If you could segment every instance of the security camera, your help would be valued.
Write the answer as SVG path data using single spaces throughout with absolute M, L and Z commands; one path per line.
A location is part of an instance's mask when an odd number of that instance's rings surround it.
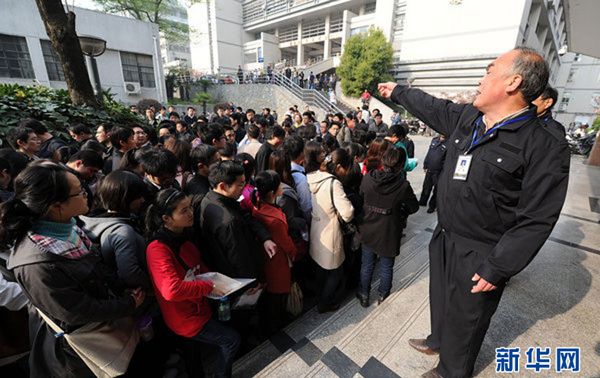
M 560 56 L 564 56 L 568 51 L 568 47 L 567 45 L 563 45 L 559 50 L 558 53 Z

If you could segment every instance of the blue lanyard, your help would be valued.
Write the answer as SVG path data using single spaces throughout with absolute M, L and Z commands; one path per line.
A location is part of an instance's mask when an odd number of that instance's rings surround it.
M 471 148 L 478 143 L 488 135 L 502 126 L 503 126 L 520 121 L 526 119 L 531 118 L 535 115 L 531 114 L 530 114 L 529 115 L 509 120 L 498 125 L 487 131 L 484 135 L 484 136 L 479 139 L 476 140 L 477 133 L 478 127 L 483 117 L 483 116 L 478 120 L 476 126 L 473 137 L 471 145 Z

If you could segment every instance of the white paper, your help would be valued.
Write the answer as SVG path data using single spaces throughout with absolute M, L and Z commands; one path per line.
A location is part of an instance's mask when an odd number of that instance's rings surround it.
M 262 293 L 263 289 L 262 288 L 252 295 L 249 295 L 245 293 L 238 297 L 232 308 L 236 309 L 239 308 L 252 307 L 256 304 Z
M 196 280 L 207 281 L 211 281 L 216 284 L 217 283 L 226 290 L 223 296 L 227 296 L 254 281 L 256 279 L 234 279 L 217 272 L 210 272 L 202 274 L 196 276 Z M 210 292 L 206 297 L 217 300 L 222 297 Z

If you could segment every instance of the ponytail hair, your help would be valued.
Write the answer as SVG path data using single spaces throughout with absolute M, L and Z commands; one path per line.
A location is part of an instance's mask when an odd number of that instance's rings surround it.
M 52 163 L 27 167 L 16 178 L 14 184 L 14 197 L 0 205 L 0 246 L 8 248 L 19 243 L 32 228 L 35 221 L 45 218 L 51 205 L 57 202 L 63 202 L 69 199 L 70 186 L 67 176 L 67 171 L 62 167 Z
M 352 166 L 353 160 L 349 153 L 345 150 L 341 148 L 337 148 L 331 155 L 327 155 L 320 167 L 320 171 L 329 173 L 336 176 L 336 166 L 340 165 L 347 170 Z
M 257 207 L 261 198 L 265 198 L 268 193 L 273 191 L 276 192 L 281 184 L 281 179 L 278 173 L 272 170 L 265 170 L 267 171 L 262 171 L 255 175 L 255 180 L 256 186 L 255 190 L 251 193 L 251 202 Z
M 177 207 L 180 201 L 186 198 L 186 194 L 177 190 L 178 189 L 168 188 L 160 191 L 158 194 L 154 203 L 148 207 L 145 220 L 146 225 L 145 236 L 146 240 L 150 240 L 155 232 L 163 225 L 163 221 L 162 216 L 164 215 L 171 216 Z

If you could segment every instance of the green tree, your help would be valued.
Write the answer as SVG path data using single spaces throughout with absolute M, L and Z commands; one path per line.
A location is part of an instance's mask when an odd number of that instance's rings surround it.
M 115 14 L 122 13 L 126 13 L 139 20 L 158 24 L 160 30 L 169 42 L 184 42 L 188 40 L 189 36 L 189 30 L 188 25 L 168 19 L 168 16 L 181 6 L 178 0 L 93 0 L 100 5 L 105 12 Z M 200 2 L 202 0 L 190 0 L 188 3 Z
M 339 66 L 336 71 L 337 75 L 342 79 L 341 86 L 344 94 L 350 96 L 360 96 L 362 92 L 366 89 L 372 94 L 376 93 L 378 83 L 394 80 L 389 72 L 392 67 L 392 56 L 394 51 L 381 30 L 378 28 L 371 27 L 367 33 L 363 33 L 353 36 L 346 42 Z

